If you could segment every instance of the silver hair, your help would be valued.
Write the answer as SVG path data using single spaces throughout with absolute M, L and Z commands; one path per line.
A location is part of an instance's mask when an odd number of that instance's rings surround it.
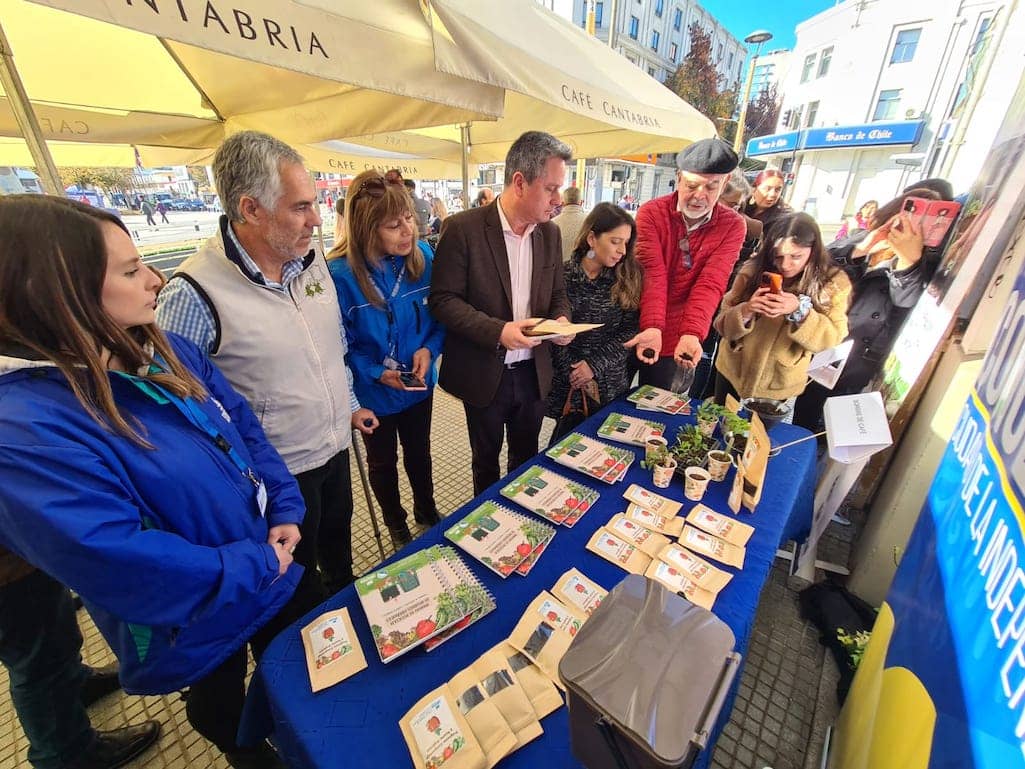
M 729 175 L 724 185 L 722 192 L 722 196 L 727 196 L 737 191 L 740 192 L 742 200 L 746 200 L 752 193 L 752 187 L 748 182 L 740 168 L 736 168 Z
M 542 174 L 545 165 L 550 158 L 559 158 L 568 163 L 572 158 L 572 151 L 569 146 L 550 134 L 538 131 L 528 131 L 520 136 L 511 146 L 506 156 L 504 182 L 507 186 L 511 184 L 515 173 L 519 170 L 528 184 L 533 182 Z
M 303 159 L 297 151 L 285 143 L 267 134 L 254 131 L 243 131 L 228 137 L 217 150 L 212 167 L 216 186 L 224 211 L 230 221 L 239 222 L 245 220 L 239 207 L 242 196 L 254 197 L 264 208 L 273 208 L 281 194 L 281 177 L 280 168 L 282 164 L 303 163 Z

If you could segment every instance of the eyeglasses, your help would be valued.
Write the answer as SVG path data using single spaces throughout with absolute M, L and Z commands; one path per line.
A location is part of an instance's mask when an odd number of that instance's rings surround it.
M 386 180 L 382 177 L 371 177 L 364 180 L 360 185 L 355 194 L 354 201 L 365 195 L 378 200 L 384 196 L 386 188 Z

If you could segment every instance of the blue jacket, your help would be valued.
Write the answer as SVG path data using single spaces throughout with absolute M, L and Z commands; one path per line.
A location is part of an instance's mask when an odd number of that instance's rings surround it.
M 348 348 L 347 361 L 353 376 L 353 388 L 361 405 L 380 415 L 396 414 L 425 399 L 436 384 L 436 364 L 444 338 L 444 329 L 431 315 L 427 305 L 431 278 L 433 254 L 429 244 L 418 242 L 425 261 L 424 273 L 414 282 L 406 273 L 393 297 L 397 274 L 403 263 L 402 257 L 393 256 L 383 259 L 381 266 L 370 275 L 387 303 L 385 308 L 370 303 L 360 289 L 345 257 L 330 260 L 328 264 L 339 300 Z M 378 380 L 385 369 L 384 360 L 389 354 L 393 341 L 397 349 L 396 360 L 408 369 L 412 368 L 412 356 L 419 348 L 427 348 L 431 354 L 431 364 L 426 377 L 427 391 L 403 391 L 381 384 Z
M 0 350 L 0 543 L 81 595 L 99 629 L 120 661 L 122 686 L 130 693 L 153 694 L 178 690 L 204 678 L 279 611 L 293 593 L 303 569 L 295 564 L 279 579 L 277 558 L 267 541 L 269 526 L 301 522 L 306 510 L 297 485 L 266 438 L 249 406 L 193 344 L 169 334 L 174 350 L 211 393 L 201 409 L 266 486 L 269 500 L 264 519 L 258 510 L 256 487 L 202 429 L 195 427 L 173 403 L 160 404 L 125 376 L 109 375 L 116 404 L 140 421 L 151 450 L 101 427 L 80 405 L 57 367 L 13 350 Z

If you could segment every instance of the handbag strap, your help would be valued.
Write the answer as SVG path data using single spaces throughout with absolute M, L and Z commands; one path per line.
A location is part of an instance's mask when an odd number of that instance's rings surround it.
M 561 416 L 565 417 L 572 413 L 572 400 L 574 393 L 579 392 L 581 396 L 582 408 L 582 412 L 585 417 L 589 417 L 589 412 L 588 399 L 583 388 L 578 388 L 570 386 L 561 414 Z

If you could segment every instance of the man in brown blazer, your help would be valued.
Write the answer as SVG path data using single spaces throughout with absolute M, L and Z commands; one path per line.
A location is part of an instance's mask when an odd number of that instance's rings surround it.
M 509 439 L 507 473 L 536 455 L 545 399 L 551 387 L 552 368 L 549 344 L 524 335 L 523 330 L 540 318 L 569 319 L 570 307 L 564 287 L 560 231 L 549 219 L 561 200 L 559 191 L 565 179 L 566 163 L 572 158 L 569 147 L 549 134 L 533 131 L 519 137 L 506 155 L 504 192 L 492 204 L 455 214 L 445 221 L 434 261 L 429 305 L 433 316 L 447 328 L 439 380 L 441 387 L 464 402 L 472 454 L 474 493 L 479 494 L 500 478 L 499 457 L 505 432 Z M 552 342 L 567 345 L 572 337 L 559 337 Z

